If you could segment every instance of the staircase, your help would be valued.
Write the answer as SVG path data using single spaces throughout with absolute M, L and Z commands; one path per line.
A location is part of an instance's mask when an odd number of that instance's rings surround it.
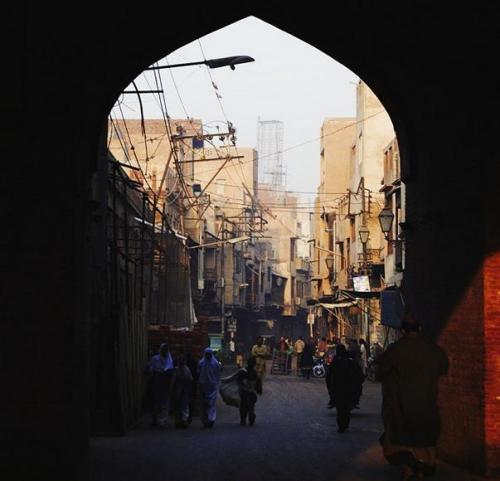
M 277 350 L 274 350 L 272 357 L 271 374 L 282 375 L 287 375 L 291 373 L 288 368 L 289 364 L 289 355 L 285 353 L 281 352 Z

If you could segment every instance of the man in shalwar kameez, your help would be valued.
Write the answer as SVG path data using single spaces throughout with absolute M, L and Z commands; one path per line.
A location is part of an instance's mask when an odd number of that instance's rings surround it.
M 440 416 L 437 402 L 439 377 L 446 374 L 448 367 L 448 359 L 443 350 L 420 332 L 419 324 L 412 316 L 407 314 L 403 322 L 404 336 L 393 344 L 377 358 L 382 386 L 383 399 L 382 412 L 385 432 L 381 439 L 384 455 L 389 462 L 402 467 L 401 480 L 418 479 L 433 474 L 436 468 L 436 445 L 440 430 Z
M 216 419 L 216 401 L 220 382 L 221 366 L 218 360 L 215 358 L 213 350 L 210 348 L 206 348 L 203 357 L 199 362 L 198 367 L 198 383 L 200 388 L 201 398 L 201 418 L 204 426 L 208 428 L 212 428 Z
M 251 354 L 255 359 L 256 362 L 255 369 L 262 383 L 265 375 L 266 367 L 266 360 L 269 356 L 269 351 L 267 346 L 263 344 L 263 337 L 259 336 L 255 345 L 252 347 Z

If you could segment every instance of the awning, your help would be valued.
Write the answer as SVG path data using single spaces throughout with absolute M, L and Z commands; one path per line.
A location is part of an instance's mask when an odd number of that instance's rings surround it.
M 340 308 L 356 306 L 358 302 L 354 301 L 350 301 L 346 302 L 328 303 L 320 303 L 316 305 L 321 306 L 327 309 Z

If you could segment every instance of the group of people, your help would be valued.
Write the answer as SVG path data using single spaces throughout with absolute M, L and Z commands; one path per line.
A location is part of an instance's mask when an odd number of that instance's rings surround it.
M 440 429 L 440 419 L 437 401 L 438 379 L 448 371 L 448 360 L 443 350 L 422 334 L 418 322 L 408 313 L 403 321 L 403 336 L 384 351 L 377 344 L 372 347 L 377 355 L 372 357 L 382 384 L 382 416 L 384 432 L 380 439 L 384 455 L 390 463 L 401 466 L 401 480 L 408 480 L 433 474 L 436 464 L 436 444 Z M 216 420 L 216 401 L 221 379 L 221 365 L 210 348 L 205 349 L 202 359 L 197 364 L 188 354 L 181 355 L 174 361 L 166 344 L 161 344 L 158 354 L 152 357 L 148 367 L 151 376 L 149 393 L 153 425 L 165 427 L 171 405 L 176 414 L 178 427 L 185 427 L 191 422 L 197 383 L 201 398 L 201 417 L 204 427 L 211 428 Z M 352 342 L 347 346 L 337 340 L 335 354 L 327 372 L 326 381 L 330 400 L 328 408 L 336 407 L 338 432 L 343 433 L 349 427 L 351 411 L 359 406 L 367 365 L 368 347 L 362 339 L 357 343 Z M 266 368 L 266 361 L 270 356 L 269 348 L 263 342 L 263 338 L 259 337 L 244 368 L 240 368 L 234 375 L 239 389 L 240 425 L 254 424 L 256 419 L 255 408 L 258 395 L 262 394 L 262 386 Z M 322 345 L 299 338 L 293 346 L 306 377 L 314 356 Z
M 217 359 L 212 349 L 206 347 L 202 359 L 197 363 L 189 353 L 181 354 L 174 360 L 166 343 L 162 343 L 157 354 L 152 357 L 146 371 L 150 375 L 145 403 L 152 416 L 152 426 L 166 427 L 169 415 L 172 411 L 175 415 L 176 421 L 175 425 L 179 428 L 186 428 L 191 422 L 198 390 L 200 394 L 201 417 L 204 427 L 211 428 L 214 424 L 216 417 L 216 402 L 221 373 L 221 364 Z
M 150 376 L 146 395 L 145 406 L 151 413 L 152 418 L 151 425 L 163 428 L 167 426 L 169 416 L 172 412 L 175 417 L 175 427 L 180 428 L 187 428 L 191 423 L 197 400 L 197 393 L 199 393 L 200 416 L 203 426 L 207 428 L 213 428 L 216 420 L 216 403 L 221 381 L 222 366 L 211 348 L 206 348 L 201 359 L 196 363 L 189 353 L 181 354 L 174 360 L 166 343 L 162 343 L 157 354 L 153 355 L 147 367 L 147 372 Z M 262 394 L 262 382 L 265 371 L 265 361 L 267 357 L 267 348 L 259 340 L 252 351 L 256 353 L 249 358 L 245 367 L 240 369 L 234 374 L 239 390 L 240 424 L 245 425 L 248 421 L 251 426 L 255 423 L 255 404 L 257 400 L 257 394 Z

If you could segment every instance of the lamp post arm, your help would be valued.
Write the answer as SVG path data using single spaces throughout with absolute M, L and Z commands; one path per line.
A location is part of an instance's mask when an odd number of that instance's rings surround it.
M 145 70 L 156 70 L 172 68 L 189 66 L 207 64 L 207 62 L 205 61 L 198 61 L 194 62 L 191 62 L 178 64 L 160 65 L 146 68 Z

